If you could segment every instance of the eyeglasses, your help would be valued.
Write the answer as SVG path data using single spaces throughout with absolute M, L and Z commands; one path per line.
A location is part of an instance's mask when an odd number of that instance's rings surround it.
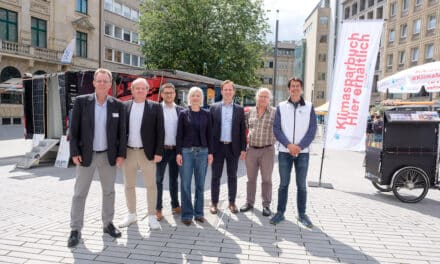
M 107 84 L 111 82 L 107 80 L 106 80 L 94 80 L 96 83 L 101 84 Z

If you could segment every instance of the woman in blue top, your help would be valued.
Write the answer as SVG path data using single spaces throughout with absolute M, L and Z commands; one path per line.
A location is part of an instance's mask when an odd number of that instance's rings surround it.
M 193 87 L 189 90 L 188 97 L 189 108 L 180 112 L 178 120 L 178 125 L 176 143 L 176 149 L 177 153 L 176 160 L 179 167 L 181 178 L 181 220 L 187 226 L 191 225 L 193 218 L 201 223 L 205 222 L 203 209 L 204 207 L 204 189 L 207 167 L 213 161 L 212 150 L 212 143 L 211 118 L 209 111 L 202 109 L 203 101 L 203 91 L 198 87 Z M 194 207 L 191 198 L 191 189 L 192 175 L 194 175 L 195 183 L 195 190 Z

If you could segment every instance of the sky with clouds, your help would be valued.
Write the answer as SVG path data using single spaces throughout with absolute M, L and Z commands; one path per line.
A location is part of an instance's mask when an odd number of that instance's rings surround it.
M 270 41 L 275 42 L 275 38 L 276 10 L 279 9 L 278 18 L 279 22 L 278 39 L 279 41 L 288 40 L 298 40 L 303 38 L 303 29 L 304 21 L 314 8 L 319 2 L 319 0 L 264 0 L 264 6 L 265 10 L 272 10 L 267 13 L 268 21 L 272 33 L 267 36 L 267 40 Z

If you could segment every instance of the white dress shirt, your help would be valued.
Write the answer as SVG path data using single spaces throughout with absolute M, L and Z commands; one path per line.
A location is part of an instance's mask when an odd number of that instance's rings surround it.
M 130 113 L 129 128 L 129 133 L 127 145 L 130 147 L 134 147 L 138 148 L 143 147 L 141 135 L 141 128 L 143 115 L 145 106 L 145 102 L 139 103 L 137 103 L 133 101 L 132 106 Z
M 173 107 L 169 107 L 163 102 L 162 101 L 163 110 L 164 122 L 165 134 L 164 145 L 171 146 L 175 146 L 176 144 L 177 126 L 178 120 L 177 111 L 174 103 L 173 102 Z

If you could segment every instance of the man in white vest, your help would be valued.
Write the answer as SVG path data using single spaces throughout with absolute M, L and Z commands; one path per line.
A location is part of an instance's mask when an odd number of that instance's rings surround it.
M 312 103 L 304 101 L 302 96 L 303 90 L 303 83 L 301 79 L 293 77 L 288 82 L 288 87 L 290 95 L 289 99 L 280 103 L 277 107 L 273 129 L 274 134 L 279 144 L 278 151 L 279 149 L 278 159 L 280 179 L 280 183 L 278 191 L 278 201 L 277 212 L 269 222 L 275 225 L 284 220 L 284 215 L 286 208 L 288 197 L 288 192 L 292 167 L 294 164 L 296 177 L 297 193 L 297 200 L 298 220 L 304 225 L 309 228 L 313 227 L 312 222 L 306 214 L 306 204 L 307 198 L 306 181 L 309 159 L 309 146 L 314 139 L 317 127 L 317 123 L 314 109 Z

